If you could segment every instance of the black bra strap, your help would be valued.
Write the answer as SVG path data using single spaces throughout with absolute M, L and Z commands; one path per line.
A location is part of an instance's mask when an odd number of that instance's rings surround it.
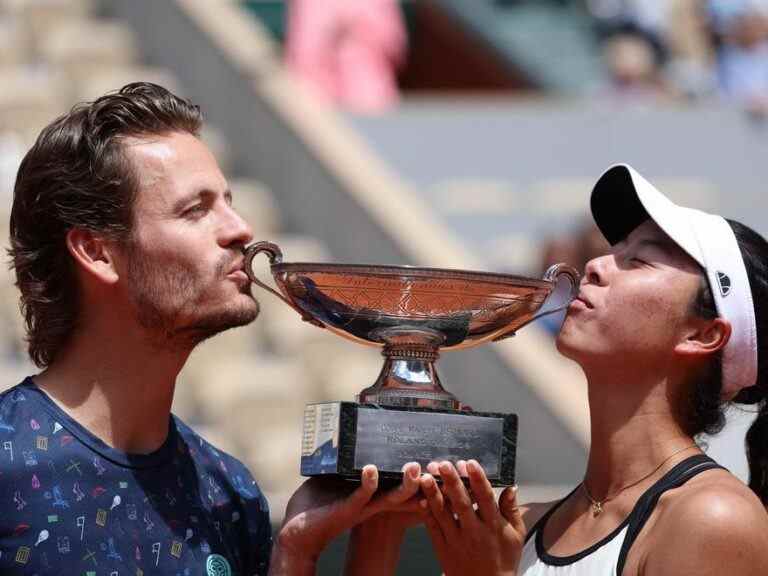
M 662 494 L 671 489 L 679 487 L 695 476 L 707 470 L 716 469 L 725 469 L 709 457 L 703 454 L 699 454 L 691 457 L 679 463 L 666 474 L 655 484 L 641 496 L 631 513 L 627 530 L 617 564 L 616 575 L 621 576 L 629 552 L 638 535 L 653 512 Z

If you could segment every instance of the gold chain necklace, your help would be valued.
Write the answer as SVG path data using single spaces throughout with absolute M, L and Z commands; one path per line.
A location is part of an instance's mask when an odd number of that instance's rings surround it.
M 613 499 L 626 490 L 638 484 L 651 476 L 659 470 L 665 464 L 675 456 L 689 449 L 698 446 L 694 443 L 676 451 L 667 457 L 653 470 L 639 479 L 622 487 L 614 493 L 607 496 L 601 500 L 594 499 L 587 488 L 585 481 L 582 481 L 581 486 L 587 498 L 592 505 L 593 517 L 599 516 L 603 511 L 604 504 Z

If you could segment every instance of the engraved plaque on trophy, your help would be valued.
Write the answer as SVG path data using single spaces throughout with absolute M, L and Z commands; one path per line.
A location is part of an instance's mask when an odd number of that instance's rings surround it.
M 560 263 L 549 268 L 542 279 L 483 272 L 396 266 L 313 263 L 284 263 L 278 245 L 260 241 L 245 249 L 245 271 L 254 283 L 278 296 L 306 321 L 360 344 L 381 347 L 385 362 L 376 382 L 360 391 L 356 402 L 340 401 L 309 404 L 305 409 L 300 473 L 306 476 L 333 474 L 358 479 L 363 466 L 375 463 L 382 478 L 400 478 L 403 464 L 415 460 L 424 466 L 431 461 L 475 459 L 484 467 L 492 486 L 514 485 L 517 430 L 516 414 L 468 411 L 455 396 L 443 388 L 434 366 L 441 350 L 463 349 L 513 336 L 515 332 L 538 317 L 564 309 L 565 305 L 536 315 L 563 276 L 570 282 L 572 299 L 578 290 L 579 274 L 573 267 Z M 260 282 L 252 270 L 254 256 L 264 252 L 269 258 L 271 271 L 279 292 Z

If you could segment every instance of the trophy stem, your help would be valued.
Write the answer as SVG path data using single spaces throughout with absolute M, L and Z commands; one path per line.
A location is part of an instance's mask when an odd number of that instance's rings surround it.
M 384 366 L 373 386 L 365 389 L 359 394 L 359 402 L 392 406 L 459 410 L 461 405 L 454 395 L 446 391 L 441 383 L 434 364 L 439 356 L 438 349 L 443 340 L 443 335 L 430 330 L 401 328 L 392 328 L 378 331 L 377 336 L 385 343 L 382 354 L 385 358 Z

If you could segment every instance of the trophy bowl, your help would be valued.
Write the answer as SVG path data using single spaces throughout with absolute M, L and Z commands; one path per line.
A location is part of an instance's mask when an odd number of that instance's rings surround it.
M 506 274 L 403 266 L 314 263 L 284 263 L 281 249 L 271 242 L 258 242 L 245 249 L 245 270 L 252 282 L 274 294 L 299 313 L 304 320 L 360 344 L 380 347 L 385 358 L 382 370 L 375 383 L 359 392 L 359 404 L 396 410 L 463 411 L 462 403 L 442 386 L 435 367 L 440 351 L 464 349 L 513 336 L 517 330 L 539 317 L 562 310 L 578 293 L 579 273 L 567 264 L 557 264 L 549 268 L 541 280 Z M 564 276 L 570 284 L 570 297 L 562 306 L 537 314 Z M 261 282 L 253 272 L 253 258 L 262 252 L 268 256 L 272 275 L 279 292 Z M 305 441 L 308 427 L 315 433 L 321 419 L 333 420 L 336 415 L 313 413 L 305 416 Z M 428 450 L 420 453 L 426 460 Z M 462 428 L 456 421 L 450 426 Z M 395 428 L 407 426 L 401 422 Z

